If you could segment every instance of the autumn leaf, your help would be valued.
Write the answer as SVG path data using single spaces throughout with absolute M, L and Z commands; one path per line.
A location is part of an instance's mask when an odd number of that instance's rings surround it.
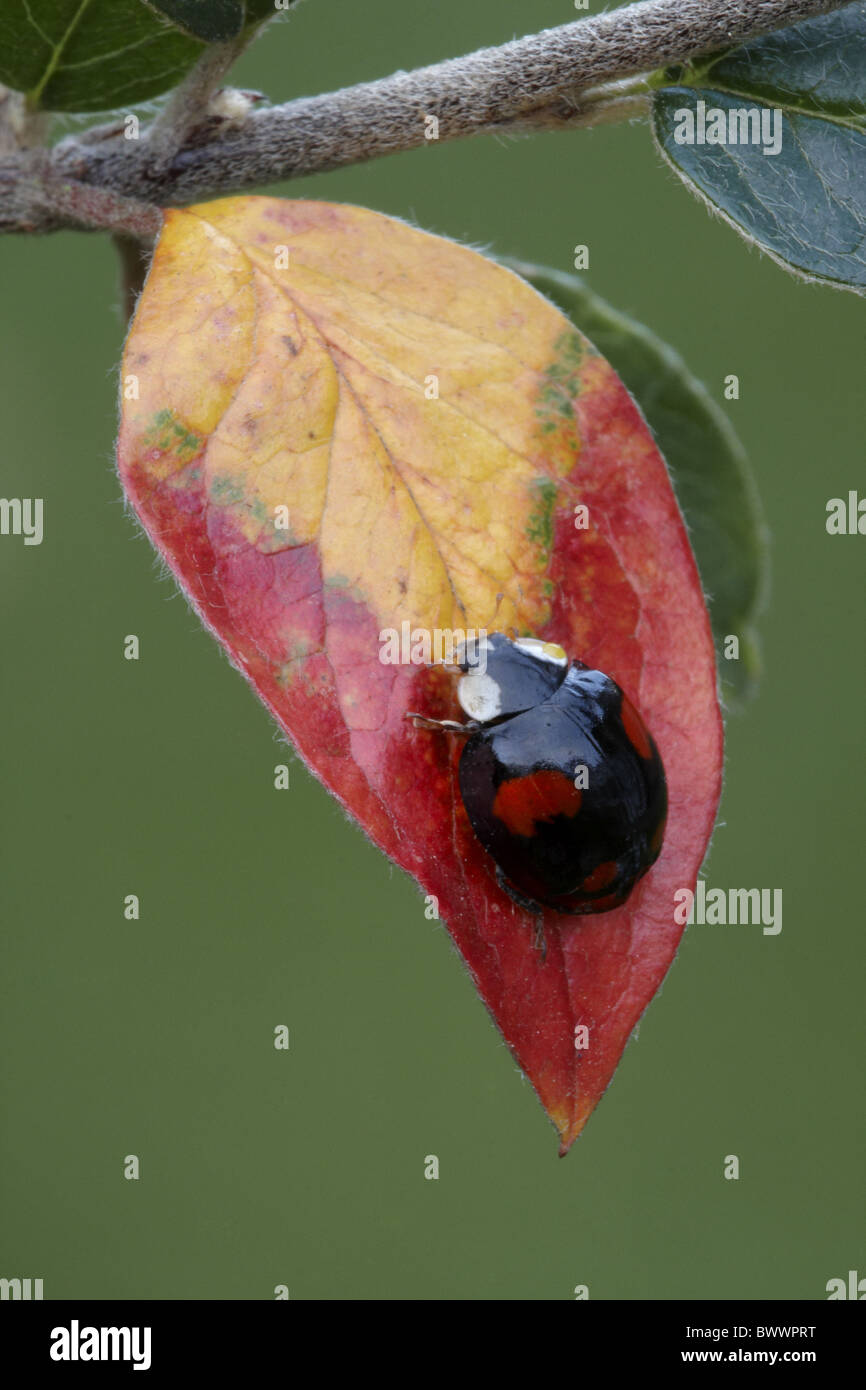
M 190 600 L 313 770 L 379 846 L 433 895 L 483 999 L 568 1149 L 606 1087 L 632 1030 L 671 963 L 683 928 L 674 919 L 676 889 L 693 886 L 713 824 L 720 784 L 721 732 L 711 631 L 692 554 L 662 458 L 640 413 L 611 368 L 556 308 L 516 275 L 475 252 L 371 211 L 322 203 L 241 197 L 168 213 L 126 347 L 119 454 L 120 475 L 137 514 Z M 405 712 L 459 718 L 451 678 L 438 668 L 381 662 L 381 633 L 409 629 L 516 629 L 555 641 L 619 681 L 652 730 L 667 769 L 670 810 L 664 850 L 623 908 L 590 918 L 545 913 L 546 960 L 534 946 L 534 918 L 498 889 L 491 861 L 473 835 L 456 786 L 459 739 L 413 727 Z

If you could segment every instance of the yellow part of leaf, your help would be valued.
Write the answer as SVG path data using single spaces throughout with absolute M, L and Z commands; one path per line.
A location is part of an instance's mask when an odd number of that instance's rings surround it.
M 130 338 L 124 369 L 139 379 L 139 400 L 126 403 L 127 439 L 156 480 L 180 476 L 193 460 L 204 472 L 210 506 L 224 507 L 247 542 L 265 552 L 316 542 L 324 579 L 360 596 L 384 625 L 407 620 L 435 626 L 514 626 L 531 631 L 543 626 L 548 610 L 545 527 L 527 524 L 547 488 L 572 470 L 578 443 L 571 402 L 577 384 L 562 345 L 576 336 L 558 311 L 515 275 L 477 253 L 383 215 L 355 207 L 241 196 L 168 213 Z

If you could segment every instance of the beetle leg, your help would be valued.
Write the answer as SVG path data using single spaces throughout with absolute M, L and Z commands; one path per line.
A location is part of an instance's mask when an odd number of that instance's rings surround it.
M 536 918 L 535 927 L 535 947 L 539 952 L 542 963 L 546 962 L 547 949 L 543 913 L 539 912 Z
M 496 864 L 496 879 L 499 887 L 520 907 L 535 916 L 535 947 L 539 952 L 542 963 L 546 960 L 547 949 L 544 928 L 544 909 L 539 903 L 522 895 L 509 883 L 500 866 Z

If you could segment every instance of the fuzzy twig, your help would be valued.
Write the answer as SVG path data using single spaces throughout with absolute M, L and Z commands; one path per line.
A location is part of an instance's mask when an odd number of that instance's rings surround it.
M 233 40 L 209 45 L 199 60 L 171 95 L 148 129 L 146 135 L 146 152 L 153 169 L 163 168 L 186 142 L 193 130 L 207 118 L 211 103 L 223 78 L 250 41 L 253 31 L 247 31 Z

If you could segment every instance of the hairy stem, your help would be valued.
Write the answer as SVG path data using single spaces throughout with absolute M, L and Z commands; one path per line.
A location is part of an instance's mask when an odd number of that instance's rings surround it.
M 176 89 L 172 92 L 164 106 L 147 130 L 146 145 L 152 165 L 156 168 L 166 165 L 183 145 L 193 130 L 207 117 L 210 104 L 224 76 L 249 43 L 253 34 L 249 31 L 232 40 L 209 45 L 199 60 Z

